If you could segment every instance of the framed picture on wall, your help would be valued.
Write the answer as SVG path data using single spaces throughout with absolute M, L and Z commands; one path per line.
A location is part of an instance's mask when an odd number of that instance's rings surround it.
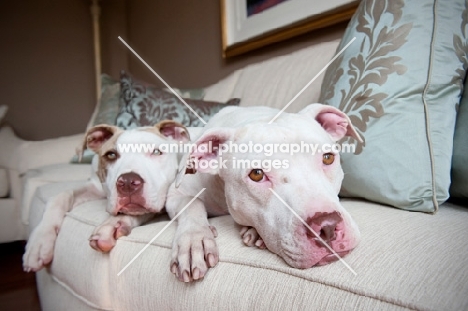
M 329 26 L 350 19 L 359 4 L 359 0 L 221 0 L 221 5 L 223 56 L 229 57 L 245 53 L 252 50 L 302 34 L 312 30 Z

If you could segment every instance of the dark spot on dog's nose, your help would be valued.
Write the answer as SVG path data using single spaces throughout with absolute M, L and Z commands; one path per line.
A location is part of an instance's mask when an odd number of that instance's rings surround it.
M 142 188 L 144 183 L 144 181 L 141 177 L 141 176 L 133 172 L 129 172 L 131 173 L 126 173 L 119 176 L 116 183 L 117 190 L 119 194 L 124 195 L 130 195 L 136 192 Z

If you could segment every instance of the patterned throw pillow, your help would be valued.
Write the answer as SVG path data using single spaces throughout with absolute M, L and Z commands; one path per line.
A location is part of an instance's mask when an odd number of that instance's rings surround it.
M 341 196 L 360 197 L 413 211 L 436 212 L 439 205 L 449 197 L 450 173 L 456 107 L 459 102 L 467 65 L 467 35 L 468 9 L 466 0 L 439 1 L 435 0 L 363 0 L 349 24 L 338 50 L 342 49 L 353 37 L 357 38 L 327 71 L 322 85 L 321 102 L 337 107 L 347 113 L 364 139 L 362 145 L 348 138 L 348 143 L 356 143 L 356 154 L 343 154 L 343 167 L 345 174 Z
M 116 125 L 116 120 L 122 105 L 120 105 L 121 90 L 120 82 L 105 74 L 101 74 L 101 97 L 91 119 L 88 123 L 87 128 L 100 124 L 105 124 Z M 181 97 L 193 99 L 202 99 L 204 96 L 204 89 L 202 88 L 185 89 L 173 88 Z M 70 162 L 73 163 L 78 163 L 87 164 L 91 163 L 93 157 L 96 154 L 90 150 L 85 150 L 80 161 L 78 155 L 73 156 Z M 172 94 L 172 92 L 168 89 L 162 89 L 166 92 Z
M 101 74 L 101 96 L 99 100 L 98 104 L 88 125 L 88 129 L 89 128 L 98 124 L 114 124 L 117 115 L 119 110 L 120 86 L 119 82 L 106 74 Z
M 452 169 L 451 173 L 452 181 L 450 189 L 450 196 L 463 199 L 464 203 L 468 203 L 468 79 L 465 79 L 464 92 L 458 111 L 454 137 L 454 145 L 452 161 Z
M 186 126 L 198 127 L 204 125 L 198 117 L 183 103 L 173 94 L 148 84 L 136 80 L 130 75 L 123 71 L 121 75 L 120 86 L 121 84 L 121 108 L 116 120 L 116 125 L 125 129 L 153 125 L 164 119 L 168 119 L 176 121 Z M 240 99 L 232 99 L 225 103 L 214 102 L 188 99 L 184 99 L 187 104 L 202 118 L 207 121 L 224 106 L 237 105 L 240 103 Z

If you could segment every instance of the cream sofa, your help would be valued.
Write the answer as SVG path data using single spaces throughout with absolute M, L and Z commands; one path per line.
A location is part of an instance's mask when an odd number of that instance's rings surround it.
M 54 259 L 50 267 L 37 273 L 37 283 L 43 310 L 319 310 L 468 310 L 468 248 L 465 240 L 468 235 L 468 208 L 444 203 L 436 215 L 405 211 L 358 199 L 342 199 L 343 204 L 354 218 L 362 232 L 362 243 L 344 259 L 355 271 L 356 276 L 340 262 L 304 270 L 291 268 L 277 256 L 268 251 L 244 246 L 239 237 L 239 228 L 228 215 L 210 220 L 220 233 L 217 239 L 220 251 L 220 263 L 201 281 L 189 284 L 178 282 L 169 270 L 171 242 L 176 224 L 169 226 L 119 277 L 117 273 L 169 222 L 164 214 L 145 226 L 136 228 L 128 237 L 121 238 L 110 254 L 102 254 L 90 249 L 87 240 L 95 226 L 107 217 L 104 200 L 86 203 L 67 214 L 56 243 Z M 205 99 L 223 101 L 233 97 L 242 97 L 241 107 L 263 104 L 281 108 L 330 60 L 339 42 L 334 41 L 314 45 L 294 53 L 249 66 L 236 72 L 206 89 Z M 88 165 L 58 164 L 45 167 L 29 165 L 19 170 L 16 183 L 22 183 L 22 202 L 19 221 L 31 230 L 39 223 L 47 200 L 53 195 L 84 182 L 91 172 Z M 296 111 L 318 99 L 322 75 L 287 110 Z M 56 141 L 66 152 L 73 153 L 72 146 L 78 143 L 80 137 L 75 136 Z M 37 157 L 37 153 L 30 153 L 27 157 Z

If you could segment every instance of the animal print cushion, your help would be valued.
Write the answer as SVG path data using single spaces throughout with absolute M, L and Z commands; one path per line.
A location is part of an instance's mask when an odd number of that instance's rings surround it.
M 173 94 L 146 83 L 138 81 L 126 72 L 122 71 L 120 80 L 121 94 L 121 108 L 116 119 L 116 125 L 125 129 L 153 125 L 164 119 L 170 119 L 178 122 L 186 126 L 198 127 L 205 125 L 190 109 Z M 225 103 L 188 99 L 183 100 L 206 122 L 223 107 L 233 105 L 239 105 L 241 99 L 232 99 Z
M 467 65 L 467 36 L 468 10 L 466 0 L 437 1 L 433 0 L 362 0 L 345 33 L 338 51 L 355 37 L 356 39 L 338 58 L 327 71 L 322 85 L 321 102 L 339 108 L 350 116 L 351 120 L 365 140 L 361 144 L 348 137 L 347 142 L 356 144 L 356 154 L 342 154 L 345 175 L 341 195 L 349 197 L 359 197 L 413 211 L 436 212 L 439 204 L 449 197 L 450 175 L 456 107 L 459 103 Z

